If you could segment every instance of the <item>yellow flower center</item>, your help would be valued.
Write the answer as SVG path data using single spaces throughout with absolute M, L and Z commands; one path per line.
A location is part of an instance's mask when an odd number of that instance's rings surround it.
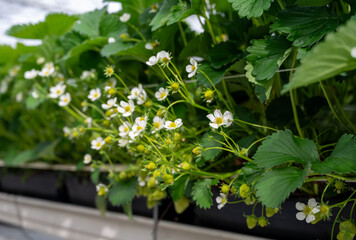
M 221 204 L 225 204 L 227 201 L 227 199 L 226 198 L 222 198 L 221 203 Z
M 158 129 L 160 127 L 160 123 L 159 122 L 155 122 L 154 124 L 154 128 Z
M 165 97 L 166 95 L 165 91 L 164 93 L 163 91 L 160 96 L 161 99 Z
M 172 128 L 176 128 L 177 127 L 176 123 L 172 122 L 171 122 L 169 126 Z
M 64 102 L 68 102 L 68 99 L 66 98 L 65 97 Z
M 94 96 L 94 98 L 97 98 L 98 97 L 98 93 L 95 93 Z
M 195 66 L 193 64 L 192 66 L 192 71 L 196 70 L 195 69 Z
M 162 58 L 162 60 L 164 63 L 168 63 L 169 61 L 170 60 L 166 57 Z
M 145 119 L 146 118 L 142 117 L 141 116 L 140 121 L 144 121 Z
M 144 128 L 140 126 L 138 126 L 137 128 L 137 132 L 138 130 L 142 130 Z
M 96 142 L 96 147 L 100 147 L 101 145 L 101 143 L 99 141 L 97 144 Z
M 223 123 L 223 119 L 221 117 L 217 117 L 215 121 L 216 124 L 221 125 Z
M 124 132 L 128 132 L 129 130 L 128 126 L 127 128 L 126 126 L 124 129 Z
M 127 112 L 129 112 L 131 109 L 131 107 L 129 106 L 127 106 L 123 109 Z

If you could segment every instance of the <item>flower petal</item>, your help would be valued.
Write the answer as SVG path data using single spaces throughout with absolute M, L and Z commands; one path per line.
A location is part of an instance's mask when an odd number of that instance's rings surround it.
M 296 218 L 301 221 L 302 221 L 306 218 L 306 214 L 303 212 L 299 212 L 296 214 Z
M 300 211 L 304 210 L 305 208 L 305 204 L 300 202 L 297 202 L 296 205 L 296 209 Z
M 308 204 L 308 206 L 312 208 L 312 207 L 316 207 L 317 205 L 317 203 L 315 199 L 314 198 L 310 198 L 312 199 L 309 199 Z
M 315 220 L 315 216 L 313 215 L 308 215 L 306 219 L 306 222 L 309 223 Z

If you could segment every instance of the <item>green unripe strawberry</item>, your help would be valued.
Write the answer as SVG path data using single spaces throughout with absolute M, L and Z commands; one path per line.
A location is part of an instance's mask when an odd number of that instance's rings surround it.
M 156 168 L 156 164 L 155 163 L 151 161 L 151 162 L 148 163 L 146 167 L 148 170 L 154 170 Z
M 267 218 L 262 216 L 259 218 L 258 217 L 258 222 L 259 226 L 263 227 L 267 226 L 268 222 Z
M 266 208 L 266 215 L 267 217 L 271 217 L 276 213 L 277 213 L 279 209 L 277 208 Z
M 162 177 L 165 184 L 171 184 L 173 181 L 173 176 L 170 174 L 164 174 Z
M 343 189 L 344 187 L 344 182 L 343 182 L 339 180 L 337 180 L 334 184 L 335 188 L 339 190 Z
M 243 198 L 247 198 L 250 194 L 250 187 L 246 184 L 242 184 L 240 187 L 239 192 L 241 197 Z
M 256 226 L 258 222 L 258 219 L 255 215 L 251 215 L 247 217 L 246 222 L 249 229 L 253 229 L 255 226 L 256 228 Z

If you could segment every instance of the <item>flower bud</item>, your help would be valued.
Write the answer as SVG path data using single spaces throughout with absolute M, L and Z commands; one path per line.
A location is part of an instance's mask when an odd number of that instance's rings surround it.
M 148 163 L 146 167 L 148 170 L 154 170 L 156 168 L 156 164 L 155 163 L 151 161 L 151 162 Z
M 171 84 L 171 87 L 172 91 L 178 91 L 179 89 L 179 83 L 174 82 L 174 83 Z
M 227 194 L 229 191 L 230 190 L 228 185 L 224 184 L 221 186 L 221 192 L 225 194 Z
M 171 184 L 173 181 L 173 176 L 170 174 L 164 174 L 163 177 L 162 177 L 165 184 Z
M 140 152 L 144 152 L 145 151 L 145 147 L 141 144 L 137 146 L 137 150 Z
M 183 162 L 181 168 L 185 170 L 189 170 L 190 168 L 190 163 L 186 162 Z
M 199 147 L 195 147 L 192 151 L 195 155 L 199 155 L 200 153 L 200 148 Z
M 239 192 L 241 197 L 243 198 L 247 198 L 250 194 L 250 187 L 246 184 L 242 184 L 240 187 Z
M 214 96 L 214 92 L 213 91 L 209 89 L 210 90 L 208 90 L 204 93 L 204 97 L 206 101 L 211 101 L 212 100 Z

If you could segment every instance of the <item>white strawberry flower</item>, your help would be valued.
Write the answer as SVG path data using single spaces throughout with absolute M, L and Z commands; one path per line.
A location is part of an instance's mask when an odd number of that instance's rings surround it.
M 36 63 L 39 65 L 43 64 L 45 62 L 45 58 L 43 57 L 39 57 L 38 59 L 37 57 Z
M 225 206 L 225 205 L 227 202 L 227 197 L 224 193 L 220 193 L 220 197 L 219 195 L 216 199 L 217 204 L 218 202 L 218 209 L 220 209 Z
M 117 106 L 116 101 L 117 103 L 117 99 L 116 97 L 112 99 L 109 99 L 107 102 L 107 104 L 102 104 L 102 108 L 106 110 L 112 108 L 112 107 L 116 107 Z
M 151 56 L 147 62 L 146 60 L 146 64 L 150 66 L 154 66 L 159 60 L 156 56 Z
M 129 133 L 129 137 L 133 140 L 135 140 L 137 136 L 139 136 L 141 132 L 145 129 L 146 125 L 142 122 L 143 123 L 135 123 L 132 128 L 132 129 Z
M 96 184 L 96 189 L 99 196 L 101 196 L 106 195 L 108 191 L 108 187 L 105 185 L 101 183 L 100 182 L 97 186 Z
M 214 114 L 209 114 L 208 113 L 207 118 L 212 122 L 208 124 L 213 128 L 217 129 L 221 126 L 229 127 L 232 123 L 233 119 L 232 115 L 229 111 L 225 111 L 224 115 L 222 114 L 220 110 L 216 109 L 214 112 Z
M 296 214 L 296 218 L 301 221 L 302 221 L 305 219 L 308 224 L 316 219 L 314 214 L 318 213 L 320 211 L 320 207 L 314 198 L 312 198 L 308 200 L 308 205 L 303 204 L 305 203 L 297 202 L 296 205 L 296 209 L 300 211 Z
M 60 83 L 55 86 L 50 88 L 50 92 L 49 97 L 52 98 L 57 98 L 63 94 L 66 88 L 66 84 L 65 86 L 62 82 Z
M 128 99 L 134 99 L 138 98 L 142 91 L 143 91 L 142 84 L 139 84 L 138 87 L 135 87 L 131 89 L 131 93 L 128 97 Z
M 121 138 L 123 139 L 119 139 L 118 142 L 118 146 L 123 147 L 125 147 L 129 144 L 133 142 L 129 139 L 127 138 Z
M 115 43 L 116 41 L 114 37 L 109 37 L 108 40 L 109 45 L 111 43 Z
M 158 101 L 162 101 L 167 97 L 169 92 L 168 89 L 164 88 L 161 87 L 156 93 L 155 91 L 155 97 L 156 97 Z
M 188 65 L 186 66 L 186 70 L 189 74 L 188 73 L 188 78 L 189 78 L 193 77 L 196 73 L 198 68 L 197 63 L 197 61 L 195 59 L 191 58 L 190 59 L 190 65 Z
M 119 135 L 122 137 L 124 137 L 128 136 L 128 135 L 130 131 L 131 125 L 127 120 L 126 122 L 122 122 L 124 123 L 119 127 L 119 133 L 120 131 Z
M 35 69 L 31 69 L 33 70 L 27 71 L 24 73 L 24 78 L 27 79 L 34 79 L 39 73 L 40 72 Z
M 139 176 L 138 179 L 138 184 L 140 187 L 144 187 L 146 184 L 146 179 L 142 178 L 144 177 Z
M 17 93 L 16 97 L 15 97 L 17 102 L 21 102 L 23 99 L 23 92 L 18 92 L 20 93 Z
M 165 123 L 164 127 L 168 130 L 172 130 L 178 128 L 183 125 L 182 119 L 179 118 L 174 121 L 175 122 L 169 121 L 165 121 Z
M 147 124 L 148 117 L 147 115 L 143 115 L 145 116 L 138 117 L 135 119 L 135 123 L 138 124 L 140 124 L 142 126 L 146 126 Z
M 227 111 L 225 111 L 223 116 L 225 124 L 225 128 L 226 127 L 232 126 L 231 125 L 233 122 L 233 116 L 231 112 Z
M 140 93 L 138 98 L 137 99 L 137 103 L 138 105 L 142 105 L 144 102 L 145 104 L 145 102 L 147 98 L 147 94 L 145 90 L 143 88 L 141 92 L 142 93 Z
M 128 117 L 128 116 L 132 115 L 133 111 L 134 113 L 135 106 L 133 101 L 131 100 L 127 101 L 129 102 L 120 101 L 120 105 L 121 106 L 117 107 L 118 112 L 122 113 L 124 117 Z
M 100 150 L 105 143 L 104 139 L 101 137 L 99 137 L 91 141 L 91 148 L 96 150 Z
M 99 88 L 95 88 L 97 89 L 91 89 L 89 93 L 88 98 L 92 101 L 94 101 L 100 98 L 101 96 L 101 92 Z
M 148 50 L 152 50 L 158 46 L 159 44 L 159 43 L 156 39 L 154 42 L 150 42 L 145 44 L 145 48 Z
M 129 20 L 131 16 L 129 13 L 124 13 L 121 17 L 120 15 L 120 20 L 121 22 L 125 22 L 129 21 Z
M 157 57 L 158 61 L 161 61 L 162 63 L 162 65 L 167 65 L 170 61 L 172 57 L 170 57 L 170 54 L 168 52 L 164 51 L 159 51 L 161 52 L 157 53 Z
M 44 77 L 48 77 L 54 73 L 55 69 L 53 63 L 49 62 L 51 63 L 46 63 L 44 67 L 42 69 L 38 74 L 40 76 Z
M 164 128 L 165 122 L 165 120 L 164 119 L 159 117 L 160 116 L 155 116 L 153 119 L 153 129 L 152 133 L 153 133 L 157 132 L 163 128 Z
M 70 93 L 67 93 L 63 94 L 61 97 L 60 95 L 60 100 L 58 104 L 58 105 L 62 107 L 66 106 L 70 103 L 71 99 L 71 97 Z
M 84 158 L 84 162 L 83 160 L 84 164 L 89 164 L 92 160 L 92 158 L 90 154 L 85 154 Z

